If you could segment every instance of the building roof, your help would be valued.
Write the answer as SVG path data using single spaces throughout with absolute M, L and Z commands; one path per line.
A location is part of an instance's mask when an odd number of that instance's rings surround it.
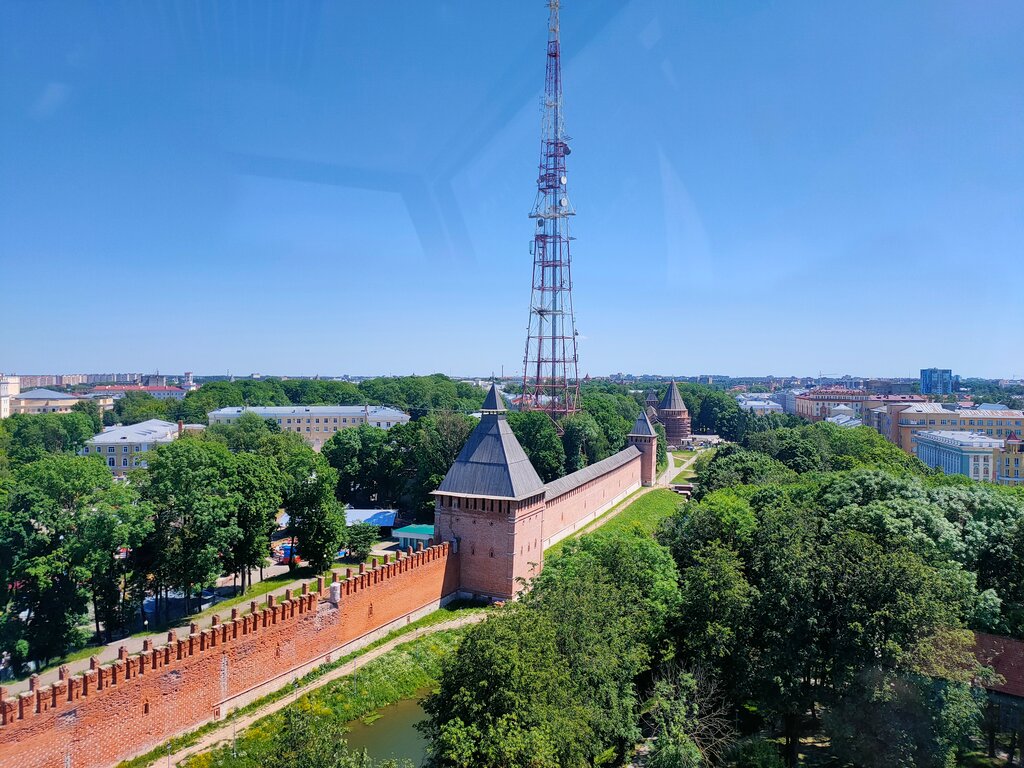
M 109 428 L 87 441 L 94 445 L 109 445 L 123 442 L 168 442 L 176 438 L 178 430 L 177 424 L 157 419 L 151 419 L 146 421 L 131 425 Z
M 241 415 L 246 412 L 251 412 L 264 417 L 316 415 L 339 415 L 352 416 L 363 415 L 368 409 L 363 405 L 327 405 L 315 406 L 291 405 L 289 406 L 265 406 L 227 407 L 213 410 L 207 415 L 224 417 Z M 369 406 L 368 411 L 370 418 L 398 420 L 410 418 L 404 412 L 387 406 Z
M 658 410 L 677 411 L 687 411 L 686 406 L 681 396 L 675 381 L 672 380 L 666 394 L 658 406 Z
M 637 418 L 631 431 L 629 436 L 656 436 L 656 432 L 652 426 L 646 411 L 642 411 Z
M 495 498 L 521 499 L 540 493 L 544 485 L 509 426 L 504 411 L 482 413 L 481 419 L 435 493 Z
M 53 390 L 43 388 L 39 388 L 24 392 L 14 396 L 15 399 L 24 400 L 79 400 L 83 398 L 67 393 L 58 392 Z
M 597 478 L 625 464 L 641 454 L 640 450 L 635 446 L 630 446 L 609 457 L 549 483 L 544 486 L 545 498 L 549 500 L 556 498 L 579 487 L 585 483 Z
M 125 392 L 129 391 L 150 392 L 179 392 L 183 393 L 187 390 L 175 386 L 141 385 L 130 384 L 118 385 L 98 385 L 93 388 L 92 392 Z
M 992 667 L 1004 680 L 1002 684 L 990 686 L 992 689 L 1011 696 L 1024 697 L 1024 642 L 1012 638 L 992 635 L 975 631 L 975 655 L 982 664 Z
M 982 403 L 975 406 L 974 410 L 997 411 L 1004 410 L 1008 410 L 1008 406 L 1004 404 L 988 403 Z
M 966 431 L 936 430 L 922 430 L 914 434 L 914 439 L 919 441 L 923 438 L 927 441 L 931 441 L 968 448 L 995 448 L 1003 446 L 1003 440 L 978 433 Z
M 408 537 L 423 536 L 433 537 L 434 533 L 434 526 L 425 524 L 414 524 L 392 530 L 393 537 L 399 537 L 404 536 Z
M 397 518 L 398 510 L 392 509 L 356 509 L 348 508 L 345 510 L 346 520 L 346 524 L 350 526 L 356 523 L 363 522 L 380 527 L 393 527 Z
M 942 403 L 919 403 L 911 405 L 900 411 L 900 415 L 911 415 L 917 413 L 943 413 L 958 416 L 964 418 L 1012 418 L 1019 419 L 1024 418 L 1024 411 L 1007 409 L 1003 410 L 988 410 L 969 408 L 946 408 Z

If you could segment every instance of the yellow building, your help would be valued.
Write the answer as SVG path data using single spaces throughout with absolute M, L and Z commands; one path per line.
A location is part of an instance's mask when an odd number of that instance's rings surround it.
M 113 397 L 92 397 L 76 395 L 45 389 L 35 389 L 10 397 L 10 414 L 59 414 L 70 413 L 78 402 L 96 402 L 102 411 L 113 409 Z
M 998 439 L 1004 439 L 1012 433 L 1019 435 L 1024 427 L 1024 410 L 985 410 L 963 409 L 954 404 L 930 403 L 894 404 L 885 406 L 887 413 L 882 422 L 888 429 L 888 435 L 883 430 L 883 435 L 908 453 L 914 453 L 914 436 L 920 431 L 956 431 L 971 432 Z

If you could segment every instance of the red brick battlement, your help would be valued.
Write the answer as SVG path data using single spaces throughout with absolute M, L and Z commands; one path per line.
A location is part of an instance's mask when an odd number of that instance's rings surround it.
M 264 607 L 253 602 L 244 616 L 235 608 L 226 622 L 215 616 L 211 627 L 201 630 L 194 623 L 185 637 L 171 632 L 163 645 L 147 640 L 141 653 L 129 655 L 123 646 L 117 660 L 107 664 L 93 663 L 87 671 L 72 676 L 63 667 L 59 679 L 49 686 L 32 679 L 29 690 L 11 698 L 0 687 L 0 768 L 74 767 L 103 768 L 157 746 L 168 738 L 218 717 L 287 683 L 317 665 L 344 654 L 436 607 L 442 600 L 457 592 L 459 581 L 458 559 L 446 543 L 374 562 L 371 568 L 348 569 L 343 580 L 334 573 L 334 587 L 321 577 L 295 595 L 289 590 L 281 602 L 269 597 Z

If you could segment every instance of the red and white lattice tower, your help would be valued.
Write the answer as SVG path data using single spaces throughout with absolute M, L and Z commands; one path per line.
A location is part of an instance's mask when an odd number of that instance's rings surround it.
M 567 194 L 566 157 L 570 154 L 569 139 L 564 130 L 559 32 L 559 0 L 549 0 L 550 7 L 542 134 L 537 196 L 530 217 L 536 220 L 536 228 L 531 248 L 534 261 L 530 316 L 524 361 L 522 410 L 545 410 L 555 419 L 576 412 L 579 407 L 578 361 L 576 331 L 572 300 L 569 217 L 576 215 Z

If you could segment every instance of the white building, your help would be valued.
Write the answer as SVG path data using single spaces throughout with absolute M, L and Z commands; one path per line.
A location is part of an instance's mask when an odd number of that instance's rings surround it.
M 736 398 L 740 408 L 744 410 L 760 416 L 766 415 L 772 413 L 784 413 L 783 406 L 777 402 L 767 399 L 767 395 L 739 394 Z
M 6 376 L 0 375 L 0 419 L 6 418 L 13 413 L 12 402 L 14 398 L 20 394 L 20 379 L 16 376 Z
M 243 413 L 253 413 L 261 418 L 274 420 L 283 431 L 299 433 L 317 452 L 340 429 L 366 424 L 384 429 L 409 422 L 410 416 L 402 411 L 384 406 L 308 406 L 297 405 L 293 406 L 251 407 L 230 407 L 218 409 L 207 414 L 210 425 L 236 423 Z
M 202 425 L 181 425 L 157 419 L 151 419 L 137 424 L 108 428 L 88 441 L 79 453 L 84 456 L 99 455 L 104 459 L 108 467 L 115 476 L 122 476 L 132 469 L 147 466 L 141 454 L 159 445 L 171 442 L 176 439 L 187 430 L 203 430 Z

